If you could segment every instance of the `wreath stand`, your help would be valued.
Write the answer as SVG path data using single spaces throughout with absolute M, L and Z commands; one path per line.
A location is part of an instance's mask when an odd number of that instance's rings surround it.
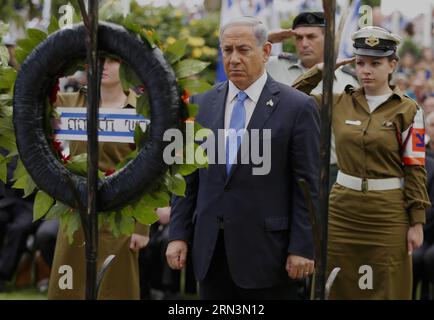
M 87 173 L 87 210 L 85 213 L 82 207 L 79 209 L 85 236 L 86 262 L 86 300 L 97 300 L 98 289 L 104 274 L 110 263 L 115 257 L 110 255 L 105 261 L 97 279 L 97 269 L 98 227 L 98 218 L 96 209 L 97 205 L 98 179 L 98 109 L 100 101 L 100 87 L 102 67 L 98 58 L 98 1 L 94 1 L 88 0 L 89 15 L 86 11 L 84 1 L 80 0 L 79 3 L 86 29 L 87 60 L 88 64 L 87 75 L 88 90 L 87 101 L 87 155 L 88 168 Z
M 168 167 L 163 160 L 163 152 L 168 143 L 163 141 L 164 132 L 168 129 L 179 127 L 182 115 L 177 83 L 175 74 L 159 49 L 143 41 L 120 26 L 107 23 L 98 23 L 98 1 L 88 0 L 88 13 L 85 8 L 84 0 L 78 0 L 84 23 L 53 33 L 33 50 L 22 65 L 15 84 L 13 108 L 13 119 L 19 155 L 24 165 L 37 187 L 59 201 L 78 210 L 85 237 L 86 267 L 86 288 L 85 299 L 96 300 L 98 296 L 98 290 L 105 272 L 115 257 L 108 256 L 97 274 L 98 222 L 98 212 L 117 210 L 136 200 L 163 176 Z M 98 55 L 99 50 L 117 55 L 130 65 L 146 88 L 149 96 L 152 124 L 149 128 L 149 137 L 134 159 L 129 162 L 120 170 L 104 179 L 98 180 L 98 109 L 100 102 L 100 89 L 102 65 Z M 48 143 L 45 128 L 47 115 L 45 109 L 46 98 L 58 76 L 69 62 L 78 58 L 87 60 L 88 67 L 87 74 L 88 85 L 87 106 L 87 137 L 88 147 L 87 178 L 73 173 L 65 168 L 55 157 Z

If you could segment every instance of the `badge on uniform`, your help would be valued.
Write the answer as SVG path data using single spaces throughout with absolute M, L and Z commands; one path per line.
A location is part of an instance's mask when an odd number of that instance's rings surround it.
M 266 105 L 270 107 L 273 107 L 274 105 L 274 103 L 272 99 L 268 100 L 270 101 L 267 101 Z
M 413 151 L 418 152 L 425 152 L 425 130 L 423 129 L 418 129 L 414 128 L 412 134 L 412 147 Z
M 353 125 L 360 126 L 362 122 L 359 120 L 347 120 L 346 119 L 345 124 L 349 125 Z

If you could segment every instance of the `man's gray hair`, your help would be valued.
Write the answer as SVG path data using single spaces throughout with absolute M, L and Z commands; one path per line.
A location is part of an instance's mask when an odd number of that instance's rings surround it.
M 225 31 L 229 28 L 235 26 L 248 26 L 252 27 L 254 35 L 257 41 L 258 46 L 262 47 L 267 41 L 268 37 L 268 31 L 266 27 L 261 20 L 255 17 L 249 16 L 245 16 L 241 17 L 235 18 L 230 21 L 222 26 L 220 31 L 219 39 L 221 44 L 222 40 L 222 37 Z

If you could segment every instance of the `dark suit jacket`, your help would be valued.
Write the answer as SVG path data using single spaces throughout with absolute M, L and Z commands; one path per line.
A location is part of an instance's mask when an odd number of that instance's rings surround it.
M 201 169 L 186 178 L 187 182 L 186 197 L 173 197 L 169 240 L 189 240 L 194 227 L 194 236 L 192 241 L 194 266 L 196 277 L 200 281 L 205 278 L 214 250 L 219 231 L 219 219 L 224 221 L 224 238 L 229 269 L 233 279 L 240 288 L 264 288 L 286 283 L 288 276 L 285 270 L 286 259 L 289 253 L 313 259 L 313 238 L 305 200 L 297 183 L 298 179 L 303 178 L 307 181 L 316 205 L 318 195 L 319 177 L 319 158 L 320 122 L 316 104 L 312 98 L 292 88 L 276 82 L 269 76 L 247 128 L 249 132 L 253 129 L 271 129 L 271 171 L 266 175 L 252 175 L 253 164 L 233 164 L 228 177 L 225 164 L 210 164 L 207 169 Z M 228 90 L 228 83 L 224 82 L 205 93 L 192 97 L 191 102 L 199 104 L 200 108 L 196 120 L 204 127 L 213 130 L 217 142 L 217 130 L 224 128 L 225 103 Z M 273 100 L 273 106 L 267 105 L 269 100 Z
M 430 201 L 434 205 L 434 153 L 427 150 L 426 160 L 425 165 L 427 173 L 427 189 Z M 434 243 L 434 209 L 432 205 L 430 208 L 426 209 L 426 223 L 424 227 L 424 242 L 430 245 Z

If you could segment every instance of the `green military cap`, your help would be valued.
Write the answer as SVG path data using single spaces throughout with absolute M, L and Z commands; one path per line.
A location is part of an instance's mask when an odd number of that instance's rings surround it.
M 322 12 L 303 12 L 298 15 L 294 18 L 292 29 L 296 29 L 298 27 L 325 27 L 325 22 L 324 13 Z
M 368 26 L 361 29 L 355 32 L 352 36 L 354 51 L 353 49 L 354 54 L 359 55 L 373 56 L 382 57 L 386 57 L 391 55 L 395 53 L 400 42 L 402 38 L 382 28 L 373 26 Z

